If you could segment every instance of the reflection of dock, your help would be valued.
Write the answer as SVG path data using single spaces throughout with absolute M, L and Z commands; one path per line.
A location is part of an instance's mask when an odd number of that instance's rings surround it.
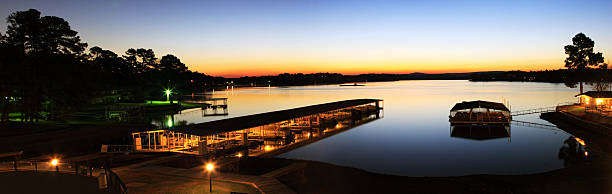
M 508 138 L 508 141 L 510 141 L 511 135 L 511 129 L 509 125 L 451 125 L 450 134 L 451 137 L 455 137 L 460 138 L 476 140 L 485 140 L 501 138 Z
M 183 101 L 189 103 L 202 104 L 202 116 L 224 116 L 228 115 L 228 99 L 226 98 L 200 98 L 202 99 L 197 99 L 187 100 Z
M 380 100 L 370 99 L 356 99 L 315 105 L 291 109 L 244 116 L 213 121 L 204 123 L 173 127 L 151 131 L 132 133 L 134 144 L 129 146 L 133 151 L 174 152 L 214 156 L 222 156 L 237 153 L 254 156 L 272 155 L 307 144 L 316 140 L 330 136 L 379 118 L 381 111 Z
M 524 126 L 536 128 L 548 129 L 557 130 L 557 128 L 555 125 L 543 124 L 530 122 L 517 120 L 512 120 L 512 124 Z

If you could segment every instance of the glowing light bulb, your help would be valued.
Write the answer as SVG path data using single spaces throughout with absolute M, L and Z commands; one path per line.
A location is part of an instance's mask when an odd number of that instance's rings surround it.
M 57 166 L 59 162 L 58 159 L 52 159 L 51 161 L 51 165 L 56 166 Z
M 212 163 L 208 163 L 207 165 L 206 163 L 206 170 L 208 171 L 212 171 L 214 169 L 214 165 Z

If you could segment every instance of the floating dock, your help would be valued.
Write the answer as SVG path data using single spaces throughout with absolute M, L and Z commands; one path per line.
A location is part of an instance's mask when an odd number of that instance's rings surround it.
M 510 115 L 510 111 L 504 104 L 495 102 L 483 101 L 477 100 L 479 101 L 465 101 L 458 103 L 451 109 L 449 117 L 449 121 L 451 125 L 456 124 L 509 124 L 511 120 L 512 116 Z

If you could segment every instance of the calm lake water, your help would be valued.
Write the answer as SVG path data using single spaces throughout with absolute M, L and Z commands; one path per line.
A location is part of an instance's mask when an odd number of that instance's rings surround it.
M 563 161 L 558 158 L 559 151 L 570 134 L 556 128 L 542 128 L 511 124 L 511 137 L 483 140 L 479 140 L 451 137 L 448 117 L 450 108 L 460 101 L 483 100 L 502 102 L 503 98 L 509 101 L 512 110 L 518 110 L 554 106 L 560 103 L 576 102 L 577 89 L 560 84 L 520 82 L 494 82 L 440 81 L 406 81 L 367 83 L 366 87 L 341 87 L 337 85 L 235 89 L 215 92 L 213 97 L 228 97 L 229 116 L 203 117 L 200 109 L 186 110 L 174 116 L 174 123 L 198 123 L 226 118 L 356 98 L 372 98 L 384 100 L 383 118 L 371 122 L 280 155 L 277 157 L 319 161 L 344 166 L 348 166 L 379 173 L 410 176 L 448 176 L 478 174 L 520 174 L 540 172 L 563 168 Z M 516 120 L 545 124 L 551 124 L 540 119 L 538 114 L 513 117 Z

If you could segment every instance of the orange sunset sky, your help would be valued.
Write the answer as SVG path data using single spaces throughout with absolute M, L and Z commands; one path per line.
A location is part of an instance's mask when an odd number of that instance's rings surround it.
M 112 1 L 88 2 L 62 0 L 35 2 L 12 1 L 11 6 L 1 6 L 0 17 L 6 18 L 11 12 L 36 8 L 44 15 L 64 17 L 90 47 L 97 46 L 122 54 L 129 48 L 152 48 L 158 57 L 168 54 L 173 54 L 180 58 L 190 69 L 211 75 L 231 77 L 299 73 L 330 72 L 348 74 L 373 73 L 403 73 L 422 72 L 427 73 L 558 69 L 563 67 L 565 56 L 563 48 L 575 34 L 583 32 L 596 42 L 595 51 L 604 53 L 607 63 L 612 49 L 612 3 L 608 1 L 570 1 L 558 0 L 529 1 L 525 0 L 511 1 L 449 1 L 443 0 L 421 1 L 275 1 L 271 0 L 253 1 L 162 1 L 130 2 Z

